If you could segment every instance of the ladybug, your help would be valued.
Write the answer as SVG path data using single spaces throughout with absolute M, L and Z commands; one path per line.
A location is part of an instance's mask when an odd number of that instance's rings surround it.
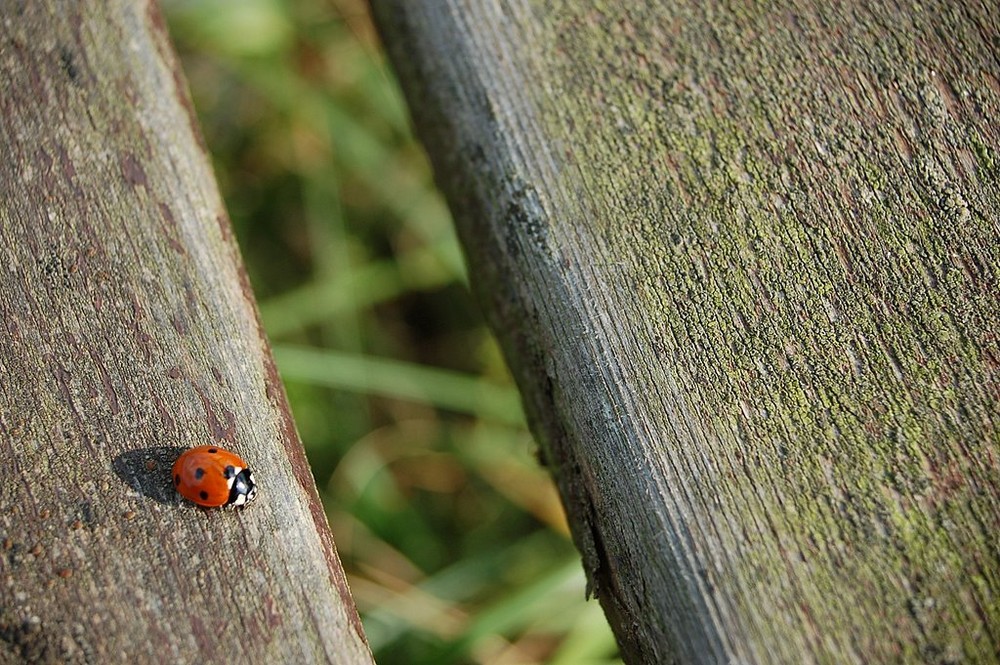
M 236 454 L 216 446 L 206 445 L 190 449 L 181 454 L 172 466 L 173 484 L 176 490 L 185 498 L 199 505 L 209 507 L 234 507 L 243 505 L 253 500 L 257 494 L 252 472 L 244 461 Z

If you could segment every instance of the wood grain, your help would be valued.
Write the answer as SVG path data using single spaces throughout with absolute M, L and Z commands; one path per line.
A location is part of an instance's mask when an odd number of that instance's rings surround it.
M 441 0 L 373 2 L 380 29 L 462 236 L 472 279 L 521 387 L 535 434 L 560 489 L 593 591 L 600 598 L 628 662 L 742 663 L 997 662 L 1000 645 L 1000 350 L 998 346 L 1000 251 L 1000 36 L 996 11 L 974 3 L 737 3 L 689 1 L 620 3 Z
M 3 1 L 0 25 L 0 249 L 0 332 L 0 662 L 139 663 L 364 663 L 371 658 L 256 310 L 252 293 L 199 134 L 184 82 L 155 2 Z M 239 511 L 206 511 L 181 501 L 170 488 L 170 465 L 181 448 L 213 442 L 239 452 L 253 467 L 261 491 L 256 501 Z

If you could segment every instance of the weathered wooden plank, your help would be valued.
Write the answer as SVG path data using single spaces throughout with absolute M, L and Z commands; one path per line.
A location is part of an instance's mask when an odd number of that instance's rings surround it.
M 377 0 L 374 14 L 459 227 L 475 285 L 517 377 L 536 434 L 560 488 L 588 574 L 630 662 L 995 662 L 1000 646 L 1000 418 L 998 411 L 1000 228 L 1000 94 L 997 11 L 982 4 L 935 1 L 917 4 L 800 1 L 787 3 L 406 1 Z
M 0 29 L 0 245 L 3 251 L 0 286 L 0 661 L 91 663 L 156 662 L 362 663 L 372 661 L 310 472 L 298 439 L 196 124 L 184 82 L 155 2 L 2 2 Z M 238 451 L 255 468 L 260 498 L 240 511 L 206 511 L 180 501 L 170 487 L 170 463 L 181 448 L 214 442 Z

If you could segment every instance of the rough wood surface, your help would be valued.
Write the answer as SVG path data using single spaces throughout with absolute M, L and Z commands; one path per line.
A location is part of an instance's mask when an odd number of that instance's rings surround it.
M 265 337 L 199 134 L 181 74 L 155 2 L 0 1 L 0 249 L 0 377 L 0 662 L 141 663 L 364 663 L 371 659 Z M 170 488 L 170 465 L 180 448 L 213 442 L 235 449 L 253 466 L 261 490 L 256 502 L 238 511 L 207 511 L 180 501 Z
M 558 483 L 589 578 L 630 662 L 740 662 L 744 663 L 995 662 L 1000 650 L 1000 414 L 998 410 L 1000 230 L 1000 34 L 996 7 L 939 0 L 915 4 L 807 1 L 783 3 L 422 0 L 375 0 L 375 16 L 462 236 L 475 286 L 505 347 L 546 459 Z

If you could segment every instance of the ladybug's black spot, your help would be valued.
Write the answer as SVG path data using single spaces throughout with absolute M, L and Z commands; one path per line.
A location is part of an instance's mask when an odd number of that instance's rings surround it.
M 231 465 L 227 465 L 224 470 L 224 477 L 227 479 L 233 478 L 236 474 L 235 467 Z
M 199 480 L 205 475 L 205 470 L 202 468 L 197 468 L 195 472 L 195 478 Z
M 175 486 L 179 486 L 180 482 L 180 476 L 175 474 L 174 481 Z
M 207 452 L 211 454 L 214 454 L 218 452 L 219 451 L 215 448 L 209 448 Z
M 208 495 L 207 491 L 202 490 L 199 494 L 199 495 L 202 500 L 206 500 L 208 499 Z

